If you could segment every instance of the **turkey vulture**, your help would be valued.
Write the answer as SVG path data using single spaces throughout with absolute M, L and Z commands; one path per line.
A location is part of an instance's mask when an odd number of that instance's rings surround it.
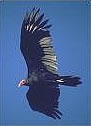
M 39 8 L 34 8 L 29 12 L 27 12 L 26 16 L 25 16 L 22 24 L 21 33 L 20 48 L 26 62 L 28 70 L 28 77 L 20 82 L 18 86 L 29 86 L 29 89 L 26 95 L 29 105 L 30 106 L 32 110 L 40 112 L 46 115 L 47 116 L 51 117 L 54 119 L 61 119 L 62 114 L 58 109 L 58 101 L 60 94 L 60 85 L 71 86 L 75 87 L 81 83 L 80 79 L 79 77 L 71 76 L 60 76 L 57 71 L 57 58 L 55 53 L 53 49 L 52 40 L 49 29 L 51 26 L 52 25 L 48 24 L 49 19 L 44 19 L 44 13 L 41 14 Z

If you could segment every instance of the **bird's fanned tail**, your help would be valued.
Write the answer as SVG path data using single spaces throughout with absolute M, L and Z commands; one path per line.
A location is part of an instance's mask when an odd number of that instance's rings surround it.
M 56 80 L 58 83 L 59 84 L 67 86 L 78 87 L 76 86 L 82 83 L 83 82 L 81 82 L 79 77 L 71 76 L 61 76 L 60 78 Z

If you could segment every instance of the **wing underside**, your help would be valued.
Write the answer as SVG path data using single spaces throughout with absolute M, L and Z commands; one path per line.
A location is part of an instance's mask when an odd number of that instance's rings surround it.
M 60 93 L 59 88 L 54 86 L 40 86 L 39 82 L 38 85 L 39 86 L 31 86 L 28 91 L 27 94 L 26 94 L 29 105 L 32 109 L 32 110 L 37 111 L 46 115 L 47 116 L 52 117 L 54 119 L 61 119 L 62 114 L 58 109 L 58 102 L 59 104 L 58 100 Z M 44 85 L 43 83 L 42 85 Z
M 29 69 L 40 68 L 38 69 L 44 68 L 53 73 L 56 73 L 57 71 L 57 58 L 52 45 L 52 39 L 50 34 L 49 29 L 51 26 L 52 25 L 48 25 L 48 21 L 49 21 L 48 19 L 44 19 L 44 14 L 40 14 L 40 9 L 37 9 L 33 8 L 33 10 L 29 13 L 27 13 L 25 17 L 22 25 L 21 34 L 21 45 L 20 43 L 21 52 L 22 52 L 27 64 L 29 72 L 31 70 Z

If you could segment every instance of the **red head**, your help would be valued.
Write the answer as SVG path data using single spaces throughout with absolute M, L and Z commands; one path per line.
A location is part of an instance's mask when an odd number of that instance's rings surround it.
M 25 86 L 27 82 L 25 81 L 27 80 L 21 80 L 18 85 L 18 87 Z

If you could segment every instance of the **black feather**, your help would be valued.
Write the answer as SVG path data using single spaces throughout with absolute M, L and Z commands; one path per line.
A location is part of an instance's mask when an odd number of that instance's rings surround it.
M 21 37 L 20 48 L 23 55 L 25 59 L 27 65 L 28 71 L 28 76 L 26 80 L 27 81 L 26 86 L 29 86 L 29 89 L 26 95 L 30 107 L 35 111 L 41 112 L 42 113 L 54 119 L 61 119 L 62 114 L 58 109 L 58 105 L 59 101 L 58 101 L 60 93 L 59 86 L 60 85 L 73 86 L 73 87 L 78 85 L 81 83 L 79 77 L 67 76 L 59 76 L 57 72 L 57 59 L 52 45 L 52 41 L 49 29 L 52 26 L 47 22 L 50 20 L 44 20 L 44 13 L 39 15 L 40 9 L 33 8 L 31 12 L 26 14 L 26 15 L 23 21 L 21 31 Z M 61 81 L 59 80 L 63 80 L 63 82 Z
M 38 111 L 48 116 L 57 119 L 55 118 L 61 119 L 62 113 L 58 110 L 58 106 L 57 102 L 60 94 L 60 92 L 58 88 L 57 89 L 55 85 L 54 87 L 52 86 L 45 86 L 47 85 L 43 83 L 41 84 L 38 83 L 37 85 L 37 82 L 35 87 L 34 85 L 30 86 L 30 87 L 26 95 L 30 106 L 34 111 Z M 49 85 L 51 84 L 46 84 Z

